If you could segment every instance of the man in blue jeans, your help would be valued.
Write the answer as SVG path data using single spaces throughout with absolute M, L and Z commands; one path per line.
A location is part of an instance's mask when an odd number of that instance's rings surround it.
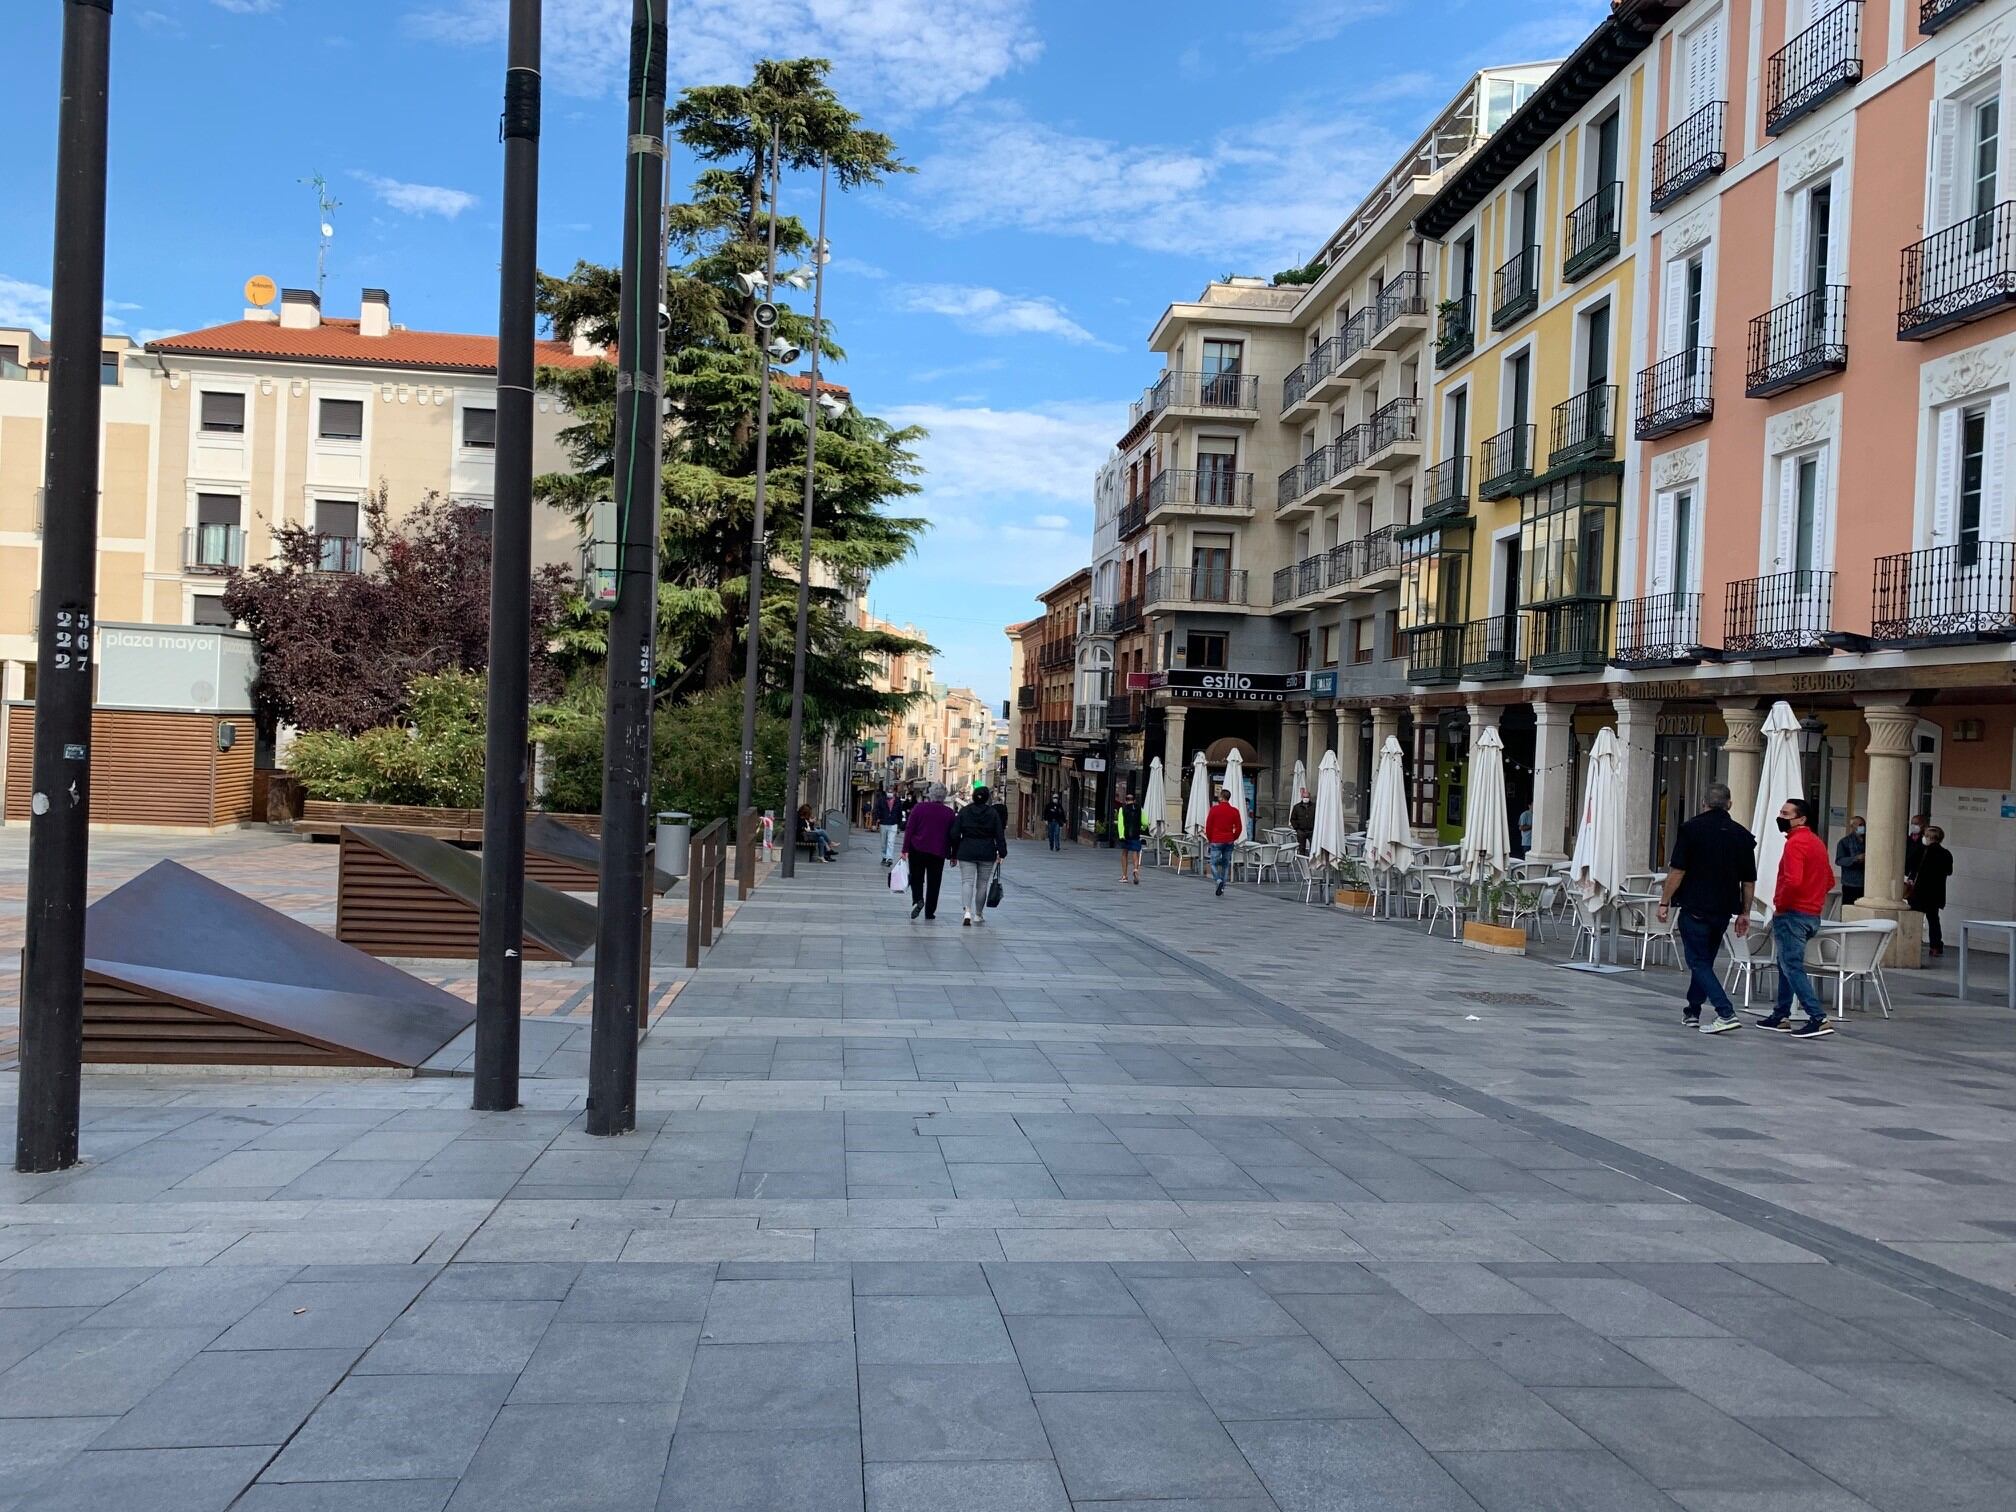
M 1719 782 L 1706 789 L 1704 810 L 1679 827 L 1658 911 L 1662 923 L 1678 908 L 1677 932 L 1690 975 L 1682 1023 L 1710 1034 L 1741 1027 L 1732 1003 L 1715 972 L 1715 962 L 1733 914 L 1737 935 L 1747 935 L 1756 874 L 1754 837 L 1730 816 L 1731 791 Z M 1703 1001 L 1716 1009 L 1713 1021 L 1702 1024 Z
M 1812 828 L 1813 806 L 1809 800 L 1793 797 L 1782 805 L 1776 822 L 1786 838 L 1774 893 L 1772 926 L 1779 986 L 1774 1012 L 1759 1023 L 1760 1027 L 1790 1034 L 1793 1038 L 1816 1039 L 1833 1033 L 1805 964 L 1805 948 L 1818 929 L 1835 876 L 1824 845 Z M 1791 1024 L 1790 1012 L 1795 996 L 1806 1017 L 1802 1024 Z
M 1048 847 L 1052 852 L 1061 851 L 1061 839 L 1063 827 L 1067 817 L 1066 811 L 1061 795 L 1053 791 L 1048 800 L 1043 815 L 1046 826 Z
M 1220 789 L 1206 816 L 1205 836 L 1210 848 L 1210 864 L 1216 883 L 1216 894 L 1222 896 L 1230 876 L 1230 870 L 1236 844 L 1243 834 L 1244 822 L 1242 812 L 1232 804 L 1230 789 Z

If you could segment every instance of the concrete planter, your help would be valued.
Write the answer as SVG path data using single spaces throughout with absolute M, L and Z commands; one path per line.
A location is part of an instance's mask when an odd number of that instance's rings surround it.
M 1497 954 L 1524 955 L 1526 948 L 1526 935 L 1525 930 L 1469 921 L 1463 925 L 1462 943 L 1467 947 Z

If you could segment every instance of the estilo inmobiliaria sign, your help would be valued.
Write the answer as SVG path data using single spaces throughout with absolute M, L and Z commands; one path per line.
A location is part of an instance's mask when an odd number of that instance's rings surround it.
M 1335 692 L 1334 672 L 1250 673 L 1225 670 L 1172 669 L 1159 672 L 1135 672 L 1127 674 L 1128 691 L 1159 690 L 1182 694 L 1192 701 L 1282 702 L 1292 697 Z M 1326 678 L 1330 681 L 1327 688 L 1319 684 Z

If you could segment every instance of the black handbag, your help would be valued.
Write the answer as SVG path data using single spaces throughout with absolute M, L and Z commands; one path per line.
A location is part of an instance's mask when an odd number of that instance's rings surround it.
M 989 889 L 987 900 L 987 907 L 998 909 L 1001 905 L 1003 897 L 1003 888 L 1000 874 L 997 867 Z

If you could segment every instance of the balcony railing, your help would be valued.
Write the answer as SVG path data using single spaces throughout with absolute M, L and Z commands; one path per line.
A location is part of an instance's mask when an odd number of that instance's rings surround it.
M 1620 602 L 1617 606 L 1617 635 L 1612 664 L 1623 669 L 1681 665 L 1702 661 L 1706 652 L 1700 644 L 1700 593 L 1663 593 Z
M 1462 627 L 1461 654 L 1461 674 L 1464 679 L 1476 681 L 1502 680 L 1523 675 L 1525 669 L 1519 653 L 1519 623 L 1516 615 L 1501 614 L 1487 619 L 1472 621 Z
M 1148 502 L 1144 495 L 1127 502 L 1121 509 L 1118 519 L 1118 536 L 1123 540 L 1131 538 L 1145 528 L 1147 522 Z
M 1320 553 L 1301 560 L 1296 567 L 1296 590 L 1299 597 L 1319 591 L 1324 585 L 1324 559 Z
M 355 573 L 361 569 L 362 543 L 356 536 L 325 535 L 320 538 L 317 566 L 319 571 L 341 573 Z
M 1360 564 L 1364 543 L 1363 539 L 1338 543 L 1324 554 L 1324 588 L 1328 589 L 1342 586 L 1358 576 L 1361 570 Z
M 1612 604 L 1607 600 L 1579 600 L 1526 611 L 1522 630 L 1526 665 L 1534 674 L 1554 674 L 1600 670 L 1605 666 L 1609 653 L 1609 627 Z
M 1919 0 L 1919 30 L 1922 35 L 1931 35 L 1980 2 L 1980 0 Z
M 238 527 L 219 524 L 200 524 L 183 530 L 182 534 L 184 571 L 191 574 L 221 574 L 243 567 L 245 532 Z
M 1172 408 L 1197 409 L 1230 413 L 1258 414 L 1258 376 L 1239 372 L 1206 373 L 1199 371 L 1168 370 L 1159 377 L 1150 391 L 1151 409 L 1158 415 Z
M 1371 452 L 1372 429 L 1368 422 L 1350 428 L 1336 437 L 1331 447 L 1332 477 L 1337 478 L 1354 471 Z
M 1642 441 L 1703 423 L 1713 417 L 1712 378 L 1713 348 L 1692 348 L 1676 353 L 1637 374 L 1634 435 Z
M 1113 606 L 1108 604 L 1094 604 L 1089 607 L 1089 612 L 1081 621 L 1079 632 L 1080 639 L 1090 636 L 1111 634 L 1112 629 Z
M 1301 496 L 1302 488 L 1303 468 L 1301 464 L 1295 464 L 1283 470 L 1277 477 L 1277 493 L 1276 497 L 1277 509 L 1288 506 Z
M 1467 463 L 1464 457 L 1452 457 L 1425 471 L 1422 476 L 1422 518 L 1435 518 L 1463 513 L 1469 505 Z
M 1035 726 L 1037 745 L 1043 747 L 1055 747 L 1063 743 L 1069 736 L 1071 725 L 1068 719 L 1049 719 L 1038 721 Z
M 1025 684 L 1018 687 L 1017 702 L 1017 710 L 1023 712 L 1033 711 L 1039 707 L 1039 690 L 1035 685 Z
M 1281 408 L 1284 412 L 1292 408 L 1301 401 L 1306 394 L 1308 386 L 1307 365 L 1303 364 L 1293 369 L 1283 378 Z
M 1173 505 L 1210 508 L 1248 509 L 1252 507 L 1252 473 L 1217 469 L 1167 468 L 1158 473 L 1151 483 L 1148 495 L 1149 511 Z
M 2016 201 L 2005 201 L 1991 209 L 1960 222 L 1906 248 L 1903 253 L 1898 328 L 1899 339 L 1920 340 L 1946 329 L 1977 320 L 2016 304 Z
M 1306 456 L 1298 468 L 1300 493 L 1306 495 L 1330 480 L 1335 470 L 1335 455 L 1333 447 L 1319 446 Z
M 1617 386 L 1613 385 L 1594 385 L 1553 407 L 1551 414 L 1549 466 L 1553 467 L 1614 457 L 1615 451 Z
M 1877 558 L 1871 637 L 1890 644 L 1930 645 L 1989 640 L 2016 640 L 2016 543 L 1979 540 Z
M 1477 490 L 1479 498 L 1494 499 L 1513 493 L 1531 477 L 1535 444 L 1535 426 L 1529 424 L 1512 426 L 1482 441 L 1480 450 Z
M 1475 333 L 1475 295 L 1466 292 L 1446 302 L 1439 308 L 1436 360 L 1437 367 L 1447 368 L 1467 358 L 1474 351 Z
M 1072 666 L 1075 660 L 1075 646 L 1070 638 L 1047 640 L 1040 645 L 1037 666 L 1046 670 Z
M 1107 725 L 1107 714 L 1106 703 L 1102 702 L 1075 705 L 1071 727 L 1072 736 L 1080 738 L 1097 738 L 1104 735 Z
M 1425 316 L 1427 312 L 1427 277 L 1422 271 L 1406 271 L 1397 275 L 1383 286 L 1372 308 L 1371 335 L 1375 338 L 1406 316 Z
M 1462 676 L 1462 648 L 1464 625 L 1443 625 L 1415 629 L 1408 631 L 1407 680 L 1419 685 L 1445 685 L 1460 681 Z
M 1499 267 L 1493 278 L 1492 326 L 1501 331 L 1537 308 L 1540 248 L 1536 245 L 1528 245 Z
M 1358 549 L 1357 576 L 1364 577 L 1395 568 L 1400 561 L 1394 526 L 1389 525 L 1373 530 L 1356 543 Z
M 1142 621 L 1142 598 L 1137 594 L 1114 604 L 1112 629 L 1116 635 L 1128 633 L 1139 628 Z
M 1716 101 L 1704 106 L 1674 127 L 1654 145 L 1650 207 L 1656 212 L 1677 201 L 1703 182 L 1724 171 L 1728 163 L 1725 142 L 1726 101 Z
M 1146 596 L 1147 603 L 1247 605 L 1247 573 L 1245 569 L 1182 569 L 1163 567 L 1151 571 Z
M 1597 191 L 1569 214 L 1567 224 L 1567 240 L 1562 271 L 1564 279 L 1571 282 L 1580 279 L 1616 255 L 1621 243 L 1622 182 L 1613 180 L 1600 186 Z
M 1143 723 L 1143 706 L 1141 693 L 1116 693 L 1107 699 L 1105 714 L 1106 727 L 1111 730 L 1129 730 L 1141 728 Z
M 1767 68 L 1765 134 L 1774 136 L 1860 80 L 1863 70 L 1860 43 L 1861 0 L 1845 0 L 1785 44 L 1770 60 Z
M 1292 602 L 1296 595 L 1296 568 L 1292 564 L 1275 569 L 1272 577 L 1271 594 L 1271 603 L 1276 607 Z
M 1756 658 L 1825 653 L 1828 649 L 1824 637 L 1832 631 L 1831 612 L 1834 572 L 1808 569 L 1784 572 L 1729 583 L 1725 600 L 1724 654 L 1732 658 Z
M 1410 396 L 1389 400 L 1376 411 L 1369 422 L 1371 443 L 1366 454 L 1368 458 L 1400 443 L 1418 441 L 1419 402 Z
M 1848 360 L 1845 317 L 1848 286 L 1826 285 L 1794 298 L 1753 319 L 1750 323 L 1746 388 L 1748 397 L 1765 397 L 1844 369 Z
M 1369 305 L 1352 314 L 1340 328 L 1336 337 L 1338 365 L 1346 363 L 1367 347 L 1374 330 L 1374 306 Z

